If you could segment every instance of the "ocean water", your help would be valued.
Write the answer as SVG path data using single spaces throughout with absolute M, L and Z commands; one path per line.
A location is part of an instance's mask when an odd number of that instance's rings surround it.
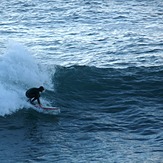
M 64 163 L 85 163 L 89 162 L 94 163 L 163 163 L 163 127 L 163 0 L 157 0 L 75 0 L 24 0 L 1 0 L 0 11 L 0 131 L 0 158 L 2 163 L 8 163 L 23 162 L 32 163 L 40 162 L 47 163 L 51 162 Z M 30 105 L 26 102 L 25 92 L 28 88 L 41 86 L 42 84 L 47 90 L 41 95 L 41 101 L 43 105 L 49 105 L 59 107 L 61 112 L 57 115 L 44 114 L 32 109 Z

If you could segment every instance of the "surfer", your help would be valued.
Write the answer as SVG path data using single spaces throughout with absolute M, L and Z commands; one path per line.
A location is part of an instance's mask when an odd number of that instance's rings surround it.
M 30 88 L 30 89 L 26 91 L 26 97 L 30 99 L 27 101 L 31 101 L 29 102 L 33 105 L 35 104 L 33 103 L 36 99 L 38 103 L 41 107 L 40 98 L 39 100 L 40 96 L 40 92 L 41 94 L 44 90 L 44 88 L 45 87 L 41 86 L 38 88 Z

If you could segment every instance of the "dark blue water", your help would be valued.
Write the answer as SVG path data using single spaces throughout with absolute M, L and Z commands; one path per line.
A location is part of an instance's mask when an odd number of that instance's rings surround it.
M 2 163 L 15 162 L 52 162 L 65 163 L 69 162 L 76 163 L 94 162 L 105 163 L 135 163 L 139 162 L 150 163 L 161 163 L 163 159 L 163 133 L 162 129 L 163 123 L 163 60 L 162 56 L 163 46 L 163 2 L 160 0 L 143 1 L 134 0 L 128 1 L 114 0 L 116 1 L 94 0 L 90 1 L 84 0 L 56 1 L 52 0 L 18 1 L 12 0 L 10 1 L 2 0 L 0 7 L 0 127 L 0 158 Z M 45 114 L 32 109 L 26 101 L 24 94 L 27 89 L 31 87 L 36 87 L 42 85 L 47 89 L 41 96 L 41 102 L 45 105 L 57 106 L 62 112 L 57 115 Z
M 162 99 L 163 93 L 162 89 L 163 85 L 161 81 L 163 71 L 163 67 L 153 67 L 147 68 L 143 67 L 137 68 L 133 67 L 125 69 L 118 69 L 106 68 L 100 69 L 95 67 L 80 66 L 66 67 L 57 67 L 53 79 L 55 92 L 48 90 L 44 93 L 43 98 L 53 101 L 52 105 L 56 105 L 61 109 L 61 113 L 55 116 L 39 113 L 31 109 L 22 109 L 10 115 L 0 118 L 1 128 L 1 154 L 2 162 L 90 162 L 133 162 L 146 162 L 161 162 L 162 158 L 162 148 L 163 144 L 162 133 L 162 117 L 163 111 L 162 106 L 163 102 Z

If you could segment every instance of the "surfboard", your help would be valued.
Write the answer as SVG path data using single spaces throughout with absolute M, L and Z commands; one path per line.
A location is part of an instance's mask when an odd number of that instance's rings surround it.
M 33 105 L 33 108 L 37 111 L 45 114 L 49 114 L 56 115 L 60 113 L 60 109 L 56 107 L 50 106 L 45 106 Z

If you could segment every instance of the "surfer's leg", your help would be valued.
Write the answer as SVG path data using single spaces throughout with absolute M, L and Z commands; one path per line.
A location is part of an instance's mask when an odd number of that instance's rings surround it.
M 31 98 L 28 98 L 27 102 L 31 103 L 32 104 L 33 104 L 31 100 Z
M 35 104 L 32 102 L 32 98 L 28 98 L 27 101 L 28 102 L 33 105 Z
M 33 103 L 31 98 L 28 98 L 27 101 L 28 102 L 32 104 L 33 105 L 35 103 Z
M 36 98 L 32 98 L 31 100 L 30 98 L 30 103 L 34 105 L 34 100 L 35 102 Z

